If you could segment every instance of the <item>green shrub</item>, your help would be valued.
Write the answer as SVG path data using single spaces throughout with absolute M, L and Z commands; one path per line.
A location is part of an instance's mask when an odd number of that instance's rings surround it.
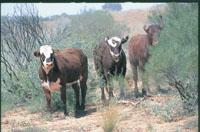
M 166 87 L 166 84 L 178 90 L 183 100 L 180 100 L 179 104 L 183 103 L 182 107 L 188 111 L 188 113 L 196 111 L 197 102 L 197 93 L 198 89 L 197 87 L 198 81 L 197 83 L 198 77 L 197 75 L 198 71 L 198 12 L 198 7 L 197 3 L 168 3 L 165 10 L 162 14 L 162 20 L 159 16 L 161 13 L 157 11 L 153 11 L 151 16 L 149 16 L 149 23 L 160 23 L 164 24 L 164 28 L 161 32 L 159 38 L 159 44 L 155 46 L 150 46 L 150 50 L 151 56 L 149 60 L 150 64 L 146 65 L 145 68 L 149 77 L 154 80 L 154 84 L 159 85 Z

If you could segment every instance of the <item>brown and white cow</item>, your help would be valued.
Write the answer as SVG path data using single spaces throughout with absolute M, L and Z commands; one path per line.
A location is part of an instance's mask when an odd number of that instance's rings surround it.
M 44 91 L 46 97 L 47 103 L 47 109 L 51 111 L 51 92 L 53 92 L 60 89 L 61 95 L 61 100 L 63 101 L 64 105 L 64 114 L 67 115 L 66 100 L 66 86 L 70 86 L 71 84 L 73 88 L 74 88 L 76 101 L 76 110 L 84 110 L 85 106 L 85 101 L 87 88 L 87 84 L 86 84 L 88 76 L 88 62 L 87 57 L 80 49 L 74 48 L 67 49 L 63 50 L 53 50 L 51 46 L 49 45 L 43 45 L 45 46 L 41 46 L 39 50 L 34 52 L 35 57 L 39 57 L 41 62 L 39 72 L 39 78 L 41 79 L 42 87 Z M 81 105 L 80 106 L 79 99 L 79 90 L 78 81 L 80 81 L 80 83 L 82 99 Z
M 148 26 L 144 25 L 143 30 L 148 34 L 142 34 L 134 36 L 131 39 L 128 46 L 129 58 L 133 73 L 133 77 L 135 84 L 135 93 L 137 97 L 139 95 L 137 83 L 138 78 L 137 67 L 139 66 L 140 71 L 144 72 L 144 66 L 146 62 L 147 62 L 150 55 L 148 49 L 149 46 L 152 45 L 156 45 L 158 42 L 157 37 L 160 30 L 163 29 L 164 26 L 161 24 L 162 25 L 157 24 L 153 24 Z M 142 95 L 146 95 L 147 94 L 145 88 L 143 87 L 142 91 Z
M 126 56 L 122 48 L 122 44 L 123 44 L 128 41 L 128 36 L 122 38 L 116 37 L 112 37 L 110 38 L 106 37 L 104 42 L 102 42 L 96 46 L 93 52 L 94 60 L 94 64 L 96 72 L 97 70 L 98 75 L 102 76 L 104 80 L 106 85 L 106 89 L 109 94 L 109 98 L 110 100 L 112 96 L 113 98 L 113 93 L 111 88 L 109 85 L 109 91 L 108 91 L 107 84 L 111 84 L 109 82 L 110 77 L 113 76 L 120 75 L 125 76 L 126 72 Z M 101 89 L 102 93 L 101 98 L 103 102 L 104 104 L 105 102 L 105 96 L 104 91 L 104 87 L 102 84 Z

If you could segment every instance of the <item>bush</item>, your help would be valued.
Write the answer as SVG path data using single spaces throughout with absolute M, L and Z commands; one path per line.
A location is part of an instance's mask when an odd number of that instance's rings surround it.
M 117 130 L 117 123 L 120 122 L 121 116 L 122 116 L 122 112 L 121 108 L 114 103 L 110 103 L 109 106 L 106 107 L 102 114 L 103 119 L 102 122 L 102 127 L 104 132 L 113 132 L 116 128 Z
M 160 23 L 164 24 L 164 30 L 160 32 L 159 40 L 159 44 L 155 46 L 151 46 L 150 49 L 151 57 L 149 61 L 151 63 L 145 66 L 148 76 L 153 79 L 155 84 L 160 85 L 164 84 L 163 86 L 167 84 L 172 87 L 177 89 L 182 99 L 179 103 L 183 103 L 185 105 L 181 106 L 189 112 L 189 113 L 195 111 L 197 107 L 197 96 L 198 90 L 197 86 L 198 82 L 197 83 L 198 78 L 197 74 L 198 68 L 198 12 L 198 5 L 195 3 L 183 4 L 179 3 L 168 3 L 164 13 L 162 13 L 162 19 L 159 17 L 161 13 L 157 11 L 153 11 L 151 16 L 148 17 L 149 23 Z

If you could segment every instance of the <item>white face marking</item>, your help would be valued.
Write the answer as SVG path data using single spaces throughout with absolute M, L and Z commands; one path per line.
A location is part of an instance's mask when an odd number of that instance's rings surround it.
M 49 45 L 43 45 L 45 46 L 41 46 L 40 49 L 40 55 L 44 54 L 43 55 L 45 56 L 45 60 L 42 62 L 44 66 L 43 68 L 47 74 L 48 74 L 48 73 L 51 69 L 52 68 L 48 66 L 52 65 L 53 62 L 47 62 L 47 59 L 50 58 L 50 57 L 53 52 L 53 50 L 51 46 Z
M 121 39 L 117 37 L 112 37 L 108 40 L 107 40 L 109 45 L 113 47 L 116 47 L 117 45 L 117 43 L 113 43 L 113 40 L 118 41 L 120 43 L 121 43 Z

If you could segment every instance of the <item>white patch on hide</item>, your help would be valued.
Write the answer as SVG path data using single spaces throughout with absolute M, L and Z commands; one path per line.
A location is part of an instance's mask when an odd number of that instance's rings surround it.
M 61 87 L 60 82 L 60 78 L 58 78 L 56 82 L 49 82 L 47 79 L 47 82 L 46 82 L 42 80 L 41 79 L 42 84 L 42 88 L 43 87 L 47 89 L 51 92 L 53 92 L 60 89 Z
M 77 82 L 82 80 L 82 76 L 80 76 L 78 80 L 68 83 L 66 83 L 67 88 L 68 87 L 72 85 L 73 84 L 77 83 Z

